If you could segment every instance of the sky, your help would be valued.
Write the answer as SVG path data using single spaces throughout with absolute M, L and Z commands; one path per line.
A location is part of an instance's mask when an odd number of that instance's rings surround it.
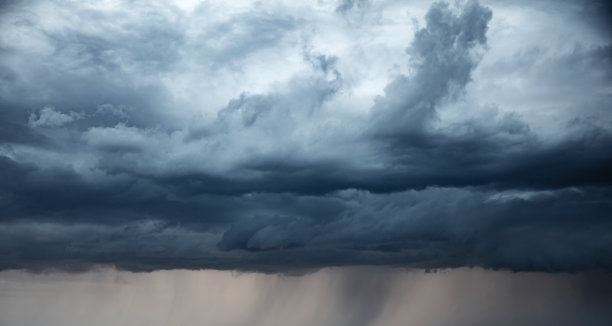
M 136 273 L 106 269 L 99 269 L 77 274 L 58 273 L 48 274 L 29 274 L 15 271 L 3 272 L 0 284 L 0 325 L 121 326 L 146 325 L 157 326 L 177 325 L 254 326 L 366 326 L 434 325 L 449 326 L 523 325 L 528 326 L 568 326 L 575 325 L 608 326 L 612 316 L 610 310 L 612 285 L 608 275 L 598 272 L 575 274 L 526 272 L 516 273 L 460 268 L 434 273 L 385 268 L 386 267 L 357 267 L 325 268 L 299 277 L 257 273 L 235 273 L 213 270 L 166 270 L 147 273 Z
M 592 324 L 607 324 L 612 318 L 591 306 L 588 301 L 609 302 L 611 296 L 583 289 L 585 282 L 612 285 L 612 5 L 597 0 L 467 1 L 443 2 L 400 0 L 224 1 L 26 0 L 0 2 L 0 297 L 7 305 L 40 306 L 28 293 L 74 293 L 85 302 L 113 307 L 112 297 L 88 293 L 101 286 L 117 286 L 107 275 L 122 275 L 130 285 L 167 288 L 169 280 L 208 282 L 216 277 L 230 288 L 247 293 L 256 284 L 289 279 L 287 288 L 263 285 L 267 292 L 280 295 L 301 284 L 319 284 L 318 296 L 336 298 L 330 309 L 342 315 L 341 291 L 327 290 L 320 278 L 343 278 L 360 272 L 373 282 L 390 272 L 398 279 L 445 284 L 423 295 L 448 304 L 460 298 L 466 278 L 481 277 L 472 305 L 478 305 L 491 290 L 500 301 L 494 320 L 517 324 L 508 313 L 522 308 L 507 295 L 507 282 L 515 282 L 523 294 L 531 292 L 536 279 L 551 279 L 541 298 L 557 313 L 533 318 L 556 326 L 572 301 L 553 293 L 581 296 L 575 316 L 593 316 Z M 401 320 L 432 325 L 460 324 L 460 320 L 411 319 L 401 314 L 377 312 L 362 325 L 402 325 Z M 401 281 L 388 281 L 377 298 L 401 305 L 422 295 L 387 293 Z M 302 319 L 305 324 L 356 325 L 329 312 L 327 320 Z M 291 309 L 299 311 L 301 297 L 291 294 Z M 105 281 L 83 286 L 89 274 Z M 0 323 L 19 324 L 15 313 L 5 320 Z M 365 281 L 348 285 L 359 289 Z

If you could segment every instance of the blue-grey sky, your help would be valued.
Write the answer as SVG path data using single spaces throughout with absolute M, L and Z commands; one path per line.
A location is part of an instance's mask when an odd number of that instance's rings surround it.
M 135 271 L 202 268 L 299 273 L 329 266 L 384 265 L 430 269 L 474 266 L 515 271 L 568 272 L 612 269 L 612 43 L 609 5 L 602 1 L 460 1 L 451 3 L 418 1 L 58 1 L 3 1 L 0 19 L 0 269 L 85 270 L 97 264 Z

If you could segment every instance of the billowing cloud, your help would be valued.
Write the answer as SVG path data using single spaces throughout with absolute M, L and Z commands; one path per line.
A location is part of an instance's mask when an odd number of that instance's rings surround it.
M 423 17 L 398 16 L 397 4 L 351 1 L 305 6 L 280 3 L 239 5 L 208 3 L 187 7 L 172 5 L 136 6 L 126 15 L 123 2 L 85 4 L 32 2 L 7 4 L 2 18 L 0 142 L 0 268 L 50 268 L 81 269 L 96 264 L 111 264 L 127 269 L 207 268 L 282 271 L 363 264 L 434 268 L 469 266 L 518 270 L 559 271 L 611 269 L 611 249 L 612 120 L 610 114 L 610 39 L 595 25 L 586 25 L 581 15 L 562 7 L 557 17 L 570 17 L 568 30 L 559 31 L 577 43 L 555 43 L 548 28 L 534 30 L 524 20 L 541 14 L 537 5 L 527 14 L 513 6 L 469 1 L 457 6 L 436 2 L 425 8 L 414 7 Z M 512 40 L 534 34 L 523 43 Z

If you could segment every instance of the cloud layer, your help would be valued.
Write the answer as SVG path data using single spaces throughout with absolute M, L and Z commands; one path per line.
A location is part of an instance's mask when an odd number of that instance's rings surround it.
M 33 2 L 4 4 L 0 58 L 0 206 L 0 268 L 79 269 L 98 264 L 111 264 L 127 269 L 207 268 L 288 271 L 339 265 L 371 264 L 431 268 L 475 266 L 516 270 L 569 271 L 612 268 L 612 175 L 611 62 L 610 39 L 598 24 L 590 25 L 568 6 L 540 20 L 551 26 L 564 19 L 569 29 L 558 32 L 576 41 L 570 47 L 537 28 L 538 6 L 527 13 L 519 7 L 468 1 L 456 7 L 441 2 L 428 5 L 347 1 L 329 4 L 292 5 L 280 2 L 232 5 L 220 3 L 136 5 L 127 13 L 124 3 Z M 534 35 L 520 43 L 514 41 L 527 34 Z M 400 16 L 397 5 L 408 7 Z

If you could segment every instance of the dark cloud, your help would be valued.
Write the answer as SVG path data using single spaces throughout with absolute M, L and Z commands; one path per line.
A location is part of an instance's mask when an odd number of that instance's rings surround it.
M 2 268 L 51 266 L 58 267 L 90 263 L 113 263 L 125 268 L 151 269 L 164 268 L 236 268 L 277 271 L 320 267 L 330 265 L 385 264 L 427 268 L 475 266 L 521 270 L 569 271 L 600 268 L 609 269 L 612 253 L 607 230 L 611 227 L 607 212 L 611 209 L 610 191 L 597 188 L 526 192 L 516 191 L 503 192 L 468 190 L 453 188 L 429 188 L 425 190 L 376 195 L 365 191 L 347 190 L 323 198 L 306 196 L 261 194 L 231 199 L 218 197 L 205 207 L 205 215 L 214 216 L 216 211 L 234 210 L 231 216 L 215 220 L 206 216 L 181 217 L 178 211 L 171 220 L 154 220 L 168 217 L 169 211 L 149 211 L 148 220 L 118 223 L 109 219 L 102 225 L 100 216 L 89 222 L 70 223 L 39 219 L 35 221 L 21 220 L 3 222 Z
M 1 48 L 2 104 L 0 128 L 0 268 L 86 268 L 93 264 L 113 264 L 125 269 L 205 268 L 289 271 L 335 265 L 380 264 L 425 268 L 472 266 L 517 270 L 562 271 L 612 269 L 609 233 L 612 198 L 612 136 L 609 115 L 573 117 L 549 123 L 562 130 L 553 137 L 544 137 L 522 114 L 510 112 L 460 113 L 456 119 L 444 120 L 450 110 L 458 111 L 488 47 L 487 31 L 494 16 L 491 9 L 469 0 L 462 8 L 435 2 L 406 50 L 410 72 L 395 75 L 376 99 L 368 113 L 358 117 L 336 110 L 352 85 L 341 55 L 320 52 L 289 37 L 309 20 L 257 10 L 242 10 L 212 22 L 202 30 L 187 28 L 186 16 L 175 7 L 138 8 L 136 22 L 120 27 L 106 22 L 115 14 L 63 6 L 59 9 L 78 12 L 91 23 L 81 30 L 48 28 L 43 22 L 6 16 L 27 25 L 40 44 L 49 44 L 48 62 L 27 63 L 39 54 L 21 49 L 17 44 Z M 232 90 L 233 97 L 213 115 L 181 116 L 178 96 L 190 79 L 182 80 L 179 72 L 190 69 L 211 74 L 257 68 L 258 56 L 274 54 L 275 61 L 286 52 L 275 52 L 285 41 L 298 50 L 293 54 L 303 65 L 286 80 L 273 82 L 262 91 Z M 581 76 L 609 65 L 609 45 L 580 48 L 548 65 L 569 68 L 559 74 Z M 489 65 L 485 73 L 518 71 L 513 64 Z M 335 10 L 344 13 L 366 2 L 343 1 Z M 197 16 L 213 12 L 203 5 L 193 10 Z M 611 78 L 600 75 L 597 84 L 603 90 Z M 109 33 L 96 31 L 99 26 L 109 28 Z

